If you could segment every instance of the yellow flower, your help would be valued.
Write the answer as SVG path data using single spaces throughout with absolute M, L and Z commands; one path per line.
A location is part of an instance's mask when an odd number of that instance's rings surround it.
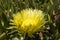
M 41 29 L 41 28 L 46 22 L 44 16 L 45 16 L 41 10 L 33 9 L 35 10 L 31 9 L 24 9 L 26 10 L 22 10 L 22 11 L 15 14 L 13 14 L 13 22 L 16 26 L 17 30 L 19 27 L 21 31 L 19 32 L 23 31 L 22 32 L 28 33 L 28 35 L 30 35 L 34 33 L 40 29 Z

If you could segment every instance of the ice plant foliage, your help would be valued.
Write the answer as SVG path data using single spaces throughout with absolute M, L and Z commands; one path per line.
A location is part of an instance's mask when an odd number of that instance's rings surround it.
M 22 10 L 22 11 L 15 14 L 13 14 L 13 23 L 17 26 L 15 28 L 20 30 L 20 32 L 24 34 L 24 33 L 28 33 L 28 35 L 30 35 L 34 33 L 40 29 L 41 29 L 41 28 L 46 22 L 44 16 L 45 18 L 45 13 L 44 15 L 43 11 L 35 9 L 26 9 Z

